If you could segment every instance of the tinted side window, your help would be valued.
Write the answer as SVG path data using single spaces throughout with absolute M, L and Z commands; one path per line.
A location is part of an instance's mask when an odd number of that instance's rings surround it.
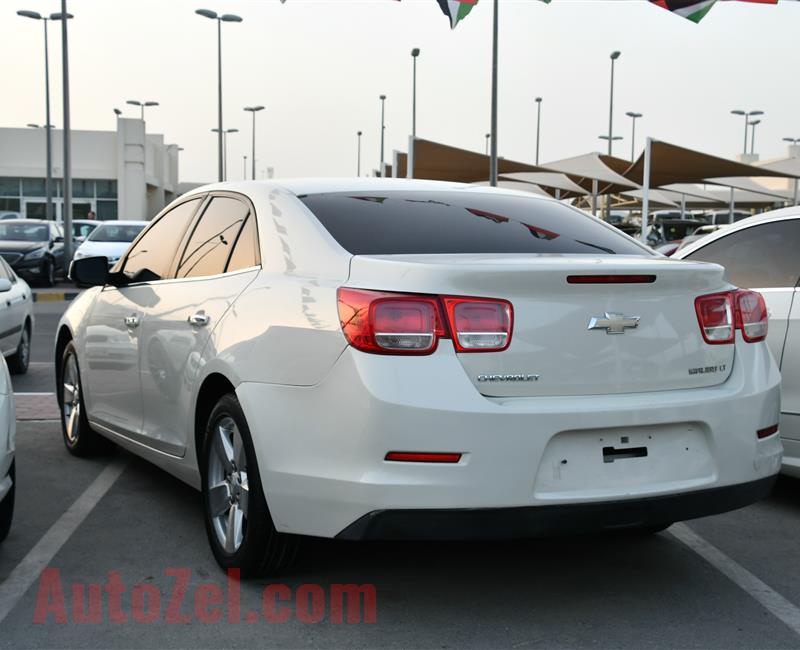
M 224 272 L 234 244 L 248 214 L 250 208 L 239 200 L 227 197 L 215 197 L 204 211 L 184 251 L 175 277 L 200 277 L 220 274 Z
M 800 218 L 750 227 L 719 238 L 689 255 L 685 259 L 713 262 L 726 267 L 728 280 L 737 286 L 745 288 L 759 288 L 792 287 L 796 285 L 800 276 Z
M 0 279 L 7 279 L 13 282 L 11 275 L 8 268 L 6 267 L 5 260 L 0 261 Z
M 228 264 L 227 272 L 253 267 L 258 265 L 257 243 L 258 243 L 256 228 L 255 217 L 251 214 L 247 219 L 236 243 Z
M 623 254 L 645 256 L 651 254 L 615 229 L 607 227 L 578 211 L 557 202 L 519 196 L 470 191 L 388 191 L 376 193 L 355 192 L 306 195 L 299 197 L 344 249 L 357 255 L 479 253 L 606 254 Z
M 202 199 L 198 198 L 185 202 L 163 215 L 158 221 L 153 224 L 131 250 L 125 262 L 123 269 L 125 275 L 132 278 L 138 273 L 146 269 L 154 275 L 143 279 L 149 280 L 166 278 L 175 253 L 194 214 Z

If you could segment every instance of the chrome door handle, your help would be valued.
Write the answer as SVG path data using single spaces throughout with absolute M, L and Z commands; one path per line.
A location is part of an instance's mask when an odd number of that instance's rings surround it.
M 200 327 L 207 326 L 211 320 L 209 316 L 203 312 L 198 312 L 188 317 L 188 322 L 191 326 L 196 327 Z
M 131 315 L 126 317 L 125 317 L 124 321 L 127 328 L 132 329 L 136 328 L 140 324 L 140 320 L 138 315 Z

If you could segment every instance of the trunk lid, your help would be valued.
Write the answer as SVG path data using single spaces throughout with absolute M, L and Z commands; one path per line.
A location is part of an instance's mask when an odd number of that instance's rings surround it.
M 731 372 L 735 345 L 709 345 L 703 340 L 694 307 L 694 297 L 729 288 L 719 265 L 630 256 L 493 255 L 440 255 L 353 256 L 349 287 L 387 291 L 498 298 L 511 301 L 515 313 L 510 347 L 503 352 L 463 353 L 457 355 L 465 373 L 483 395 L 497 397 L 562 396 L 630 393 L 702 387 L 723 383 Z M 653 283 L 569 284 L 566 277 L 578 275 L 654 275 Z M 624 333 L 609 334 L 606 326 Z M 629 327 L 637 317 L 639 326 Z M 439 345 L 452 345 L 448 340 Z

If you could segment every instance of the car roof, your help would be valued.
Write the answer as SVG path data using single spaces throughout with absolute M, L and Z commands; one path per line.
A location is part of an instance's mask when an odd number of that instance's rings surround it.
M 31 223 L 36 224 L 40 224 L 53 223 L 55 222 L 49 222 L 46 220 L 38 219 L 34 219 L 21 218 L 17 219 L 9 219 L 3 220 L 3 224 L 9 224 L 20 223 L 25 224 L 25 223 L 29 224 Z
M 217 183 L 198 187 L 183 195 L 184 197 L 214 191 L 232 191 L 247 194 L 255 192 L 267 192 L 277 189 L 287 191 L 297 196 L 313 194 L 341 192 L 380 191 L 446 191 L 450 190 L 476 192 L 499 193 L 545 200 L 553 200 L 540 195 L 515 190 L 452 182 L 411 179 L 383 178 L 363 177 L 365 178 L 306 178 L 257 181 L 245 181 Z
M 790 207 L 771 211 L 743 219 L 733 224 L 729 224 L 711 233 L 694 243 L 679 251 L 680 258 L 701 248 L 716 240 L 730 235 L 735 232 L 760 224 L 794 218 L 800 218 L 800 206 L 792 206 Z
M 150 222 L 146 220 L 106 220 L 108 221 L 93 222 L 98 224 L 98 226 L 107 225 L 113 226 L 126 225 L 148 225 Z

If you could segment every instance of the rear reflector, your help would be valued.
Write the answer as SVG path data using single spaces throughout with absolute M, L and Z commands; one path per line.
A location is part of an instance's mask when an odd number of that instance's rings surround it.
M 729 344 L 735 341 L 734 333 L 736 329 L 740 330 L 745 341 L 750 343 L 762 341 L 766 338 L 768 327 L 767 309 L 762 294 L 744 289 L 701 296 L 695 299 L 695 309 L 705 342 L 712 344 Z
M 566 277 L 569 284 L 621 284 L 644 283 L 653 283 L 656 279 L 656 275 L 571 275 Z
M 406 452 L 388 452 L 385 458 L 386 461 L 403 462 L 443 463 L 458 463 L 461 458 L 461 453 L 428 453 Z
M 757 431 L 757 438 L 762 439 L 768 437 L 777 433 L 780 427 L 776 424 L 774 425 Z

